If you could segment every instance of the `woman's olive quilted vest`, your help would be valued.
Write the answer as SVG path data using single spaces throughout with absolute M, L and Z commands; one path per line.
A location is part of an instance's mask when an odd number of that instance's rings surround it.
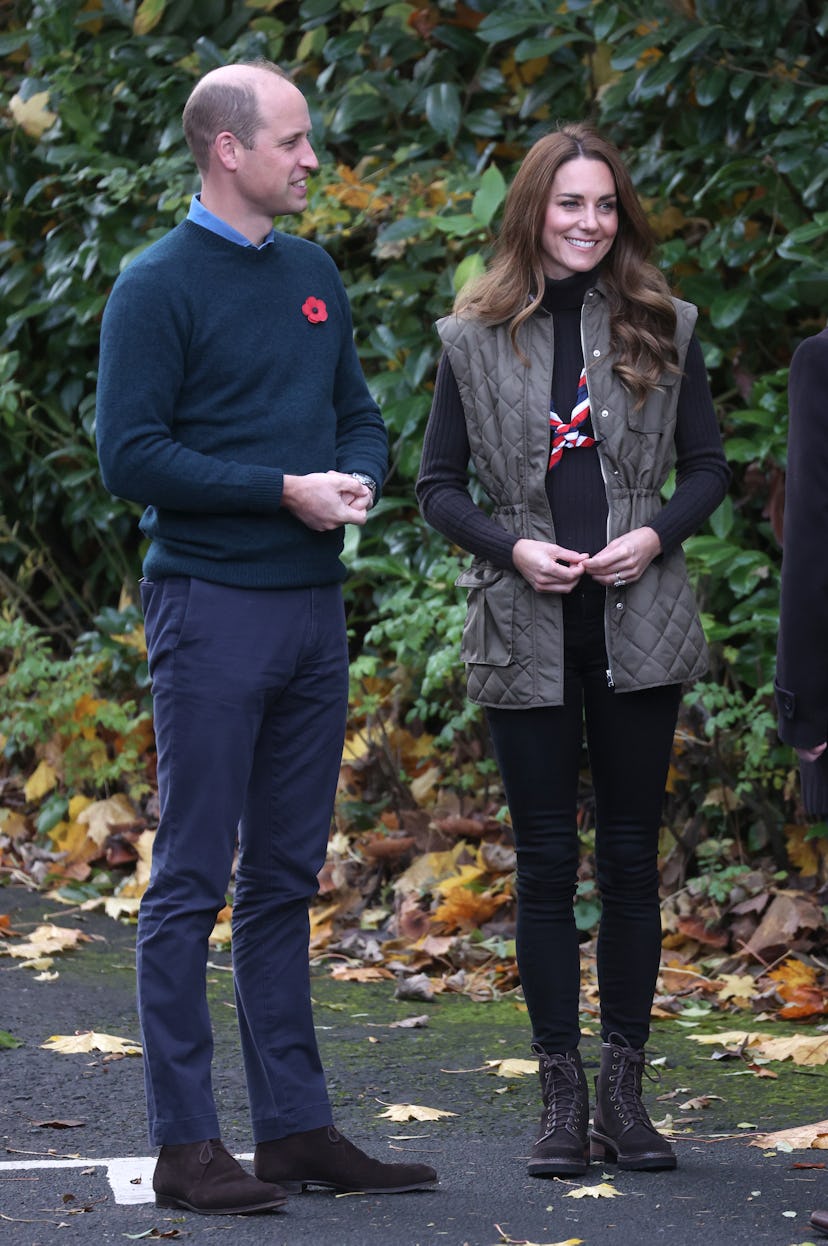
M 507 325 L 490 326 L 451 315 L 436 324 L 457 381 L 465 413 L 474 469 L 490 501 L 492 517 L 516 536 L 552 542 L 556 541 L 545 485 L 549 451 L 549 415 L 554 345 L 552 317 L 540 311 L 521 326 L 518 343 L 532 364 L 526 367 L 512 349 Z M 477 558 L 456 582 L 468 589 L 468 609 L 461 650 L 467 668 L 469 697 L 482 704 L 507 708 L 562 704 L 563 696 L 562 661 L 562 606 L 559 594 L 535 592 L 520 574 Z M 607 301 L 599 284 L 586 295 L 580 324 L 591 411 L 609 507 L 607 541 L 645 524 L 662 508 L 660 492 L 674 461 L 675 420 L 681 377 L 665 373 L 660 390 L 651 393 L 641 410 L 633 411 L 630 395 L 612 369 Z M 607 591 L 605 621 L 609 682 L 620 692 L 696 679 L 707 669 L 707 650 L 681 548 L 655 559 L 638 582 Z M 697 315 L 694 306 L 674 299 L 677 315 L 676 345 L 682 369 Z

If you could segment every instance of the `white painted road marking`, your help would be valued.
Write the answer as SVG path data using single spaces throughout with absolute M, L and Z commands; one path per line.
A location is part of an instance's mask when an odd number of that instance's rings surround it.
M 9 1161 L 0 1161 L 0 1181 L 6 1171 L 26 1171 L 48 1169 L 75 1169 L 106 1168 L 108 1181 L 116 1203 L 122 1205 L 153 1203 L 152 1176 L 156 1162 L 156 1156 L 141 1157 L 96 1158 L 80 1159 L 56 1159 Z M 250 1160 L 254 1157 L 250 1153 L 235 1156 L 239 1161 Z

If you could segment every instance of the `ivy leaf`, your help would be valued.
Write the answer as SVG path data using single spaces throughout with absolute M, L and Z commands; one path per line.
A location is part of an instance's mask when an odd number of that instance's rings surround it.
M 452 142 L 459 130 L 462 110 L 459 89 L 454 83 L 435 83 L 428 87 L 425 93 L 425 108 L 427 120 L 434 131 Z
M 482 175 L 480 185 L 475 193 L 472 204 L 472 214 L 483 226 L 489 226 L 506 195 L 506 181 L 497 166 L 491 165 Z
M 163 15 L 166 7 L 166 0 L 142 0 L 136 11 L 133 23 L 133 31 L 135 35 L 146 35 L 157 26 Z

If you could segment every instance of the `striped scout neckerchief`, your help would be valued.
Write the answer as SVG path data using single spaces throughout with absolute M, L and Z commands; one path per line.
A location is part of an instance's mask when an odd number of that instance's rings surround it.
M 589 416 L 590 408 L 586 380 L 586 371 L 582 368 L 579 380 L 576 400 L 568 423 L 564 423 L 554 410 L 550 410 L 550 428 L 552 432 L 552 441 L 548 469 L 550 470 L 558 464 L 565 449 L 594 446 L 596 442 L 595 438 L 580 432 L 579 428 Z

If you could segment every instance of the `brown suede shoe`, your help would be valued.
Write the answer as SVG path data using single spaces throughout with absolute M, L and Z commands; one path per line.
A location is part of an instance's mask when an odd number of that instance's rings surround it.
M 267 1184 L 248 1174 L 227 1151 L 219 1139 L 200 1142 L 162 1146 L 153 1175 L 156 1208 L 180 1208 L 200 1214 L 245 1214 L 276 1210 L 286 1202 L 286 1192 L 274 1184 Z
M 809 1223 L 811 1227 L 823 1233 L 828 1235 L 828 1211 L 816 1210 L 811 1213 Z
M 282 1139 L 261 1142 L 255 1147 L 254 1172 L 260 1180 L 277 1183 L 289 1193 L 300 1192 L 310 1185 L 321 1186 L 341 1192 L 358 1192 L 374 1194 L 397 1193 L 431 1188 L 437 1184 L 437 1174 L 432 1167 L 421 1164 L 386 1163 L 370 1158 L 331 1126 L 291 1135 Z

